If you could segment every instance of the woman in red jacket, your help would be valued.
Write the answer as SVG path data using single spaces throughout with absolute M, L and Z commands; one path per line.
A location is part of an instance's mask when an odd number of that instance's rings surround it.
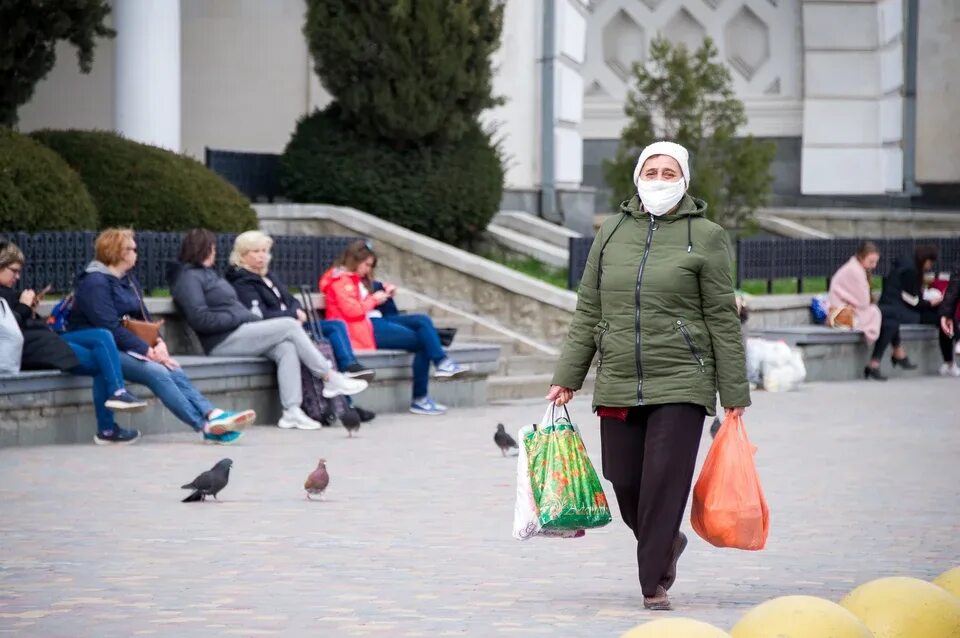
M 428 316 L 420 314 L 403 314 L 384 317 L 377 308 L 393 296 L 396 287 L 390 284 L 384 285 L 384 290 L 373 292 L 373 271 L 377 263 L 377 257 L 368 241 L 359 240 L 348 247 L 332 268 L 322 275 L 318 286 L 325 296 L 325 311 L 327 320 L 343 320 L 346 324 L 353 349 L 398 349 L 415 353 L 413 364 L 413 394 L 409 412 L 426 415 L 440 415 L 446 413 L 447 407 L 437 403 L 428 394 L 430 363 L 435 363 L 435 377 L 451 377 L 462 373 L 466 370 L 448 357 L 441 345 L 436 329 Z

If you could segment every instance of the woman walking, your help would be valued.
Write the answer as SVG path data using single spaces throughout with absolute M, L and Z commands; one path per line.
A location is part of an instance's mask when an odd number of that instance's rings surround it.
M 667 593 L 676 578 L 676 565 L 687 539 L 679 530 L 690 489 L 705 415 L 713 415 L 717 392 L 728 416 L 741 415 L 750 402 L 740 321 L 737 312 L 726 233 L 703 216 L 708 204 L 687 195 L 690 179 L 687 150 L 674 142 L 657 142 L 643 149 L 633 175 L 638 194 L 621 205 L 621 213 L 604 222 L 590 251 L 578 295 L 578 304 L 547 398 L 559 404 L 567 403 L 582 385 L 595 353 L 600 353 L 593 402 L 600 418 L 603 475 L 612 482 L 623 520 L 636 536 L 638 575 L 646 609 L 664 610 L 672 608 Z

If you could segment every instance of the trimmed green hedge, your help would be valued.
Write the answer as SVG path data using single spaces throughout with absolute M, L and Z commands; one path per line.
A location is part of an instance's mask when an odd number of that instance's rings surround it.
M 449 145 L 401 149 L 362 136 L 342 125 L 338 106 L 334 103 L 324 111 L 318 111 L 301 119 L 281 159 L 280 182 L 286 196 L 293 201 L 351 206 L 412 230 L 451 244 L 464 245 L 479 237 L 499 208 L 503 186 L 503 169 L 500 154 L 488 135 L 474 124 L 460 141 Z
M 92 199 L 80 178 L 61 157 L 52 151 L 29 137 L 0 126 L 0 229 L 7 231 L 35 232 L 45 230 L 92 230 L 97 228 L 97 212 Z
M 248 200 L 229 183 L 194 159 L 156 147 L 131 141 L 111 132 L 71 130 L 43 130 L 31 134 L 34 138 L 54 150 L 79 174 L 98 208 L 100 227 L 129 226 L 137 230 L 175 231 L 198 227 L 204 227 L 216 232 L 237 232 L 257 228 L 257 218 Z

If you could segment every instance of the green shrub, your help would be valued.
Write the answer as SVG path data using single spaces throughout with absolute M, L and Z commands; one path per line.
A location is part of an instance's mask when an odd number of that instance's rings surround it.
M 92 199 L 80 178 L 61 157 L 49 149 L 25 135 L 0 126 L 0 230 L 30 232 L 46 230 L 91 230 L 97 228 L 97 212 Z
M 257 228 L 256 216 L 247 199 L 229 183 L 194 159 L 156 147 L 131 141 L 111 132 L 70 130 L 43 130 L 31 134 L 34 138 L 53 149 L 78 172 L 98 208 L 101 226 L 130 226 L 137 230 L 174 231 L 203 226 L 216 232 L 237 232 Z
M 345 127 L 335 104 L 301 119 L 281 159 L 280 182 L 287 197 L 297 202 L 315 202 L 351 206 L 418 232 L 451 244 L 464 245 L 479 237 L 498 210 L 502 194 L 503 170 L 499 152 L 488 136 L 475 122 L 457 143 L 424 147 L 398 148 L 381 141 L 374 141 Z

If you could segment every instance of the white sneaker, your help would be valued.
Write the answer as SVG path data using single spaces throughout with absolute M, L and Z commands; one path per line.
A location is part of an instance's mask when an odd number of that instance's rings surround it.
M 368 382 L 361 379 L 349 378 L 338 372 L 332 370 L 328 379 L 324 380 L 323 395 L 326 398 L 332 398 L 339 395 L 354 395 L 368 388 Z
M 290 429 L 294 428 L 304 430 L 316 430 L 322 427 L 320 423 L 312 419 L 302 411 L 300 407 L 286 409 L 278 423 L 278 427 L 285 429 Z
M 945 363 L 940 366 L 939 372 L 940 376 L 951 377 L 960 377 L 960 367 L 955 363 L 949 364 Z

